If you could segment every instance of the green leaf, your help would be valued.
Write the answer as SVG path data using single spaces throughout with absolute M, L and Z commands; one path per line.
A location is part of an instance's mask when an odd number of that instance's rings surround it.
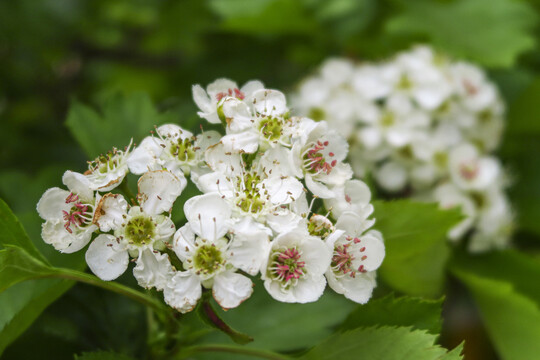
M 540 78 L 536 78 L 531 84 L 524 89 L 510 105 L 508 113 L 507 132 L 514 134 L 531 134 L 540 135 L 540 104 L 538 100 L 538 95 L 540 92 Z
M 367 360 L 437 360 L 444 359 L 447 354 L 445 349 L 435 345 L 436 336 L 421 330 L 414 330 L 404 327 L 370 327 L 368 328 L 361 328 L 332 336 L 312 349 L 299 359 L 308 360 L 358 359 Z
M 48 306 L 72 286 L 75 282 L 48 279 L 44 280 L 33 280 L 17 283 L 30 278 L 42 275 L 42 272 L 50 272 L 51 269 L 45 259 L 29 239 L 20 223 L 4 202 L 0 198 L 0 243 L 4 248 L 0 253 L 0 307 L 2 311 L 0 315 L 0 354 L 32 324 L 47 306 Z
M 36 248 L 32 242 L 31 242 L 19 221 L 11 211 L 5 202 L 0 198 L 0 248 L 10 245 L 13 246 L 18 246 L 22 248 L 32 256 L 46 263 L 48 262 L 41 253 Z
M 28 328 L 48 306 L 56 300 L 72 286 L 75 282 L 49 279 L 41 279 L 39 280 L 29 280 L 15 285 L 9 288 L 0 294 L 0 308 L 3 310 L 0 313 L 0 354 Z
M 443 300 L 425 300 L 417 298 L 405 297 L 395 298 L 394 294 L 382 298 L 370 300 L 367 304 L 358 306 L 347 318 L 341 326 L 340 330 L 351 330 L 360 327 L 366 327 L 379 325 L 392 326 L 411 326 L 413 329 L 424 330 L 432 334 L 439 334 L 441 327 L 441 309 Z
M 228 324 L 236 329 L 246 333 L 253 337 L 254 341 L 246 346 L 254 348 L 260 348 L 278 351 L 289 351 L 312 346 L 331 334 L 336 326 L 341 323 L 356 304 L 329 290 L 316 302 L 305 304 L 293 304 L 278 302 L 269 295 L 260 281 L 255 281 L 255 288 L 252 296 L 238 307 L 227 311 L 217 310 L 220 317 Z M 204 341 L 214 343 L 231 341 L 222 333 L 215 332 L 205 337 Z
M 99 351 L 97 352 L 87 352 L 80 355 L 75 355 L 74 359 L 77 360 L 133 360 L 133 358 L 129 356 L 113 352 L 105 351 Z
M 71 105 L 66 122 L 68 128 L 90 158 L 94 158 L 101 154 L 106 152 L 114 147 L 121 148 L 128 145 L 131 139 L 138 143 L 153 130 L 155 125 L 159 125 L 168 122 L 176 121 L 174 114 L 170 113 L 158 113 L 147 94 L 139 93 L 128 95 L 115 94 L 106 98 L 102 103 L 99 112 L 92 108 L 75 101 Z
M 293 0 L 267 0 L 263 1 L 237 0 L 218 0 L 210 2 L 211 8 L 223 17 L 224 21 L 221 25 L 223 29 L 234 32 L 253 34 L 275 35 L 292 34 L 309 34 L 317 29 L 318 24 L 307 13 L 301 1 Z
M 393 288 L 410 295 L 435 297 L 439 295 L 443 287 L 445 265 L 449 255 L 449 251 L 446 238 L 447 231 L 463 217 L 458 210 L 443 211 L 438 209 L 436 204 L 421 203 L 408 200 L 399 200 L 390 202 L 376 201 L 375 206 L 376 229 L 381 231 L 385 240 L 386 256 L 379 271 L 381 278 Z
M 55 271 L 44 263 L 33 257 L 27 252 L 21 248 L 9 245 L 2 250 L 0 250 L 0 292 L 20 282 L 45 276 L 50 274 Z
M 535 47 L 535 37 L 532 32 L 537 22 L 537 16 L 533 8 L 524 1 L 506 0 L 469 0 L 435 1 L 421 0 L 402 2 L 403 11 L 388 21 L 386 28 L 389 33 L 398 36 L 411 35 L 423 40 L 428 39 L 436 45 L 456 56 L 468 58 L 486 66 L 499 67 L 509 67 L 513 65 L 519 55 Z
M 468 256 L 464 254 L 457 254 L 451 265 L 452 272 L 464 283 L 471 293 L 479 309 L 489 334 L 502 359 L 529 359 L 537 358 L 540 350 L 540 291 L 534 279 L 538 279 L 540 274 L 540 261 L 515 252 L 502 252 L 480 256 Z

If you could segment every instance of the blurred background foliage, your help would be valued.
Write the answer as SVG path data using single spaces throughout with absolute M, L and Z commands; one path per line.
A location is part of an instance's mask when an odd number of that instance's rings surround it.
M 191 96 L 191 84 L 205 85 L 219 77 L 230 77 L 239 83 L 260 78 L 268 87 L 289 90 L 329 56 L 346 56 L 359 61 L 383 59 L 416 43 L 428 43 L 453 57 L 469 60 L 485 67 L 502 92 L 508 106 L 507 132 L 500 154 L 514 181 L 511 193 L 517 216 L 516 248 L 529 252 L 535 262 L 521 272 L 537 282 L 540 234 L 540 91 L 539 2 L 514 0 L 200 0 L 0 0 L 0 193 L 24 224 L 30 237 L 54 265 L 84 268 L 82 255 L 60 256 L 40 241 L 40 222 L 34 207 L 45 189 L 59 185 L 64 168 L 83 171 L 86 160 L 111 147 L 127 145 L 132 133 L 139 141 L 156 124 L 173 121 L 194 130 L 200 125 Z M 29 344 L 37 341 L 52 352 L 51 358 L 71 358 L 71 354 L 95 349 L 114 350 L 142 357 L 145 350 L 137 347 L 147 335 L 144 309 L 128 301 L 82 285 L 77 285 L 40 316 L 33 326 L 6 351 L 5 358 L 27 358 Z M 495 352 L 478 320 L 479 314 L 463 287 L 453 278 L 450 283 L 448 318 L 441 342 L 452 348 L 465 338 L 471 342 L 465 347 L 470 359 L 497 359 Z M 35 307 L 35 298 L 45 299 L 48 305 L 68 288 L 51 280 L 51 284 L 33 287 L 24 301 L 16 288 L 12 299 L 3 295 L 0 301 L 3 309 L 12 307 L 34 309 L 14 321 L 0 314 L 0 330 L 17 323 L 16 337 L 0 339 L 0 350 L 8 345 L 38 317 L 43 310 Z M 490 274 L 471 275 L 462 270 L 471 264 L 452 260 L 453 275 L 466 284 L 475 284 L 497 293 L 503 306 L 508 303 L 496 282 L 504 288 L 513 278 Z M 518 291 L 538 309 L 540 302 L 539 292 L 518 287 L 510 291 Z M 492 257 L 484 260 L 507 269 L 521 260 Z M 324 312 L 325 306 L 348 306 L 330 299 L 317 309 Z M 492 339 L 509 334 L 489 332 Z M 322 340 L 326 332 L 312 335 Z M 346 312 L 335 314 L 342 321 Z M 401 278 L 386 281 L 403 283 Z

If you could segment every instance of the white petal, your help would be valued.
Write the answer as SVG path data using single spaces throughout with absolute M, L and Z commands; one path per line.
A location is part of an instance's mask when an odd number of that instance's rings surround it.
M 330 269 L 326 275 L 329 286 L 336 292 L 340 294 L 344 294 L 346 298 L 361 304 L 364 304 L 368 302 L 372 295 L 373 290 L 376 285 L 375 276 L 375 272 L 357 273 L 355 277 L 345 276 L 336 278 Z
M 270 201 L 274 204 L 286 204 L 291 202 L 300 197 L 304 190 L 302 183 L 295 178 L 291 177 L 286 177 L 272 176 L 272 177 L 265 179 L 257 185 L 259 192 L 263 192 L 268 191 L 268 195 L 270 196 Z
M 259 271 L 265 258 L 269 256 L 270 245 L 269 238 L 273 233 L 262 224 L 255 222 L 251 217 L 247 217 L 232 226 L 234 236 L 228 248 L 230 254 L 228 262 L 237 268 L 242 270 L 251 275 L 256 275 Z
M 221 141 L 223 144 L 225 152 L 238 152 L 253 153 L 258 150 L 259 142 L 259 137 L 258 133 L 254 131 L 253 132 L 251 128 L 239 133 L 229 134 L 222 137 Z
M 215 145 L 210 147 L 209 147 L 205 153 L 205 160 L 208 165 L 213 171 L 217 171 L 227 175 L 239 174 L 242 170 L 242 160 L 240 154 L 231 154 L 226 151 L 223 144 L 219 143 Z
M 197 84 L 192 86 L 192 91 L 193 99 L 196 104 L 203 112 L 208 113 L 216 109 L 213 109 L 212 104 L 212 103 L 206 92 L 200 85 Z
M 101 234 L 91 243 L 85 255 L 86 261 L 92 272 L 101 279 L 106 281 L 110 281 L 115 279 L 125 272 L 129 263 L 129 256 L 127 250 L 117 242 L 114 236 L 105 234 Z
M 232 183 L 228 180 L 226 175 L 220 172 L 213 172 L 201 176 L 197 179 L 196 184 L 201 192 L 206 193 L 215 192 L 230 199 L 233 195 L 234 188 Z
M 157 214 L 168 211 L 171 209 L 174 202 L 181 193 L 187 182 L 185 178 L 179 179 L 169 171 L 163 170 L 156 171 L 149 171 L 139 178 L 138 183 L 138 197 L 139 203 L 144 212 L 151 214 Z
M 265 88 L 264 87 L 263 83 L 257 80 L 252 80 L 243 85 L 240 91 L 245 94 L 246 98 L 247 97 L 251 96 L 255 91 Z
M 63 183 L 67 186 L 70 191 L 78 195 L 82 200 L 86 201 L 90 201 L 94 198 L 94 194 L 90 187 L 91 187 L 90 181 L 87 177 L 82 174 L 68 170 L 64 174 L 62 179 Z
M 159 253 L 155 253 L 150 249 L 145 249 L 136 261 L 136 265 L 133 270 L 133 275 L 137 280 L 139 285 L 147 289 L 155 288 L 160 291 L 164 289 L 167 282 L 173 274 L 173 269 L 168 256 L 165 254 Z
M 173 249 L 178 257 L 182 261 L 186 261 L 190 256 L 193 252 L 195 248 L 195 235 L 188 224 L 186 224 L 177 231 L 174 236 Z
M 227 131 L 230 131 L 234 133 L 240 132 L 252 127 L 253 127 L 252 115 L 247 104 L 240 100 L 232 97 L 224 100 L 222 104 L 222 110 L 227 122 Z
M 130 153 L 127 159 L 127 163 L 130 171 L 134 174 L 142 174 L 155 167 L 155 165 L 163 150 L 163 148 L 159 145 L 162 144 L 161 140 L 155 138 L 151 136 L 144 138 L 142 142 Z
M 379 232 L 371 231 L 359 238 L 360 242 L 356 245 L 365 251 L 355 251 L 354 254 L 355 258 L 352 263 L 354 268 L 358 268 L 363 265 L 366 271 L 374 271 L 381 265 L 385 255 L 385 247 Z
M 263 89 L 256 91 L 253 95 L 253 105 L 255 110 L 259 113 L 268 116 L 278 116 L 283 114 L 288 111 L 286 104 L 286 100 L 285 95 L 281 92 L 276 90 Z
M 211 98 L 215 98 L 217 94 L 222 93 L 228 93 L 229 88 L 230 89 L 232 90 L 237 88 L 237 84 L 233 81 L 225 78 L 220 78 L 218 79 L 217 79 L 212 83 L 207 86 L 207 92 Z
M 47 190 L 42 196 L 37 205 L 37 210 L 41 218 L 45 220 L 58 221 L 63 221 L 63 210 L 68 212 L 71 208 L 71 204 L 66 203 L 66 198 L 69 196 L 70 192 L 56 187 Z
M 310 174 L 306 174 L 305 179 L 306 185 L 309 190 L 316 196 L 323 199 L 331 198 L 335 197 L 335 193 L 331 190 L 325 185 L 321 183 L 314 180 L 312 175 Z
M 301 226 L 305 226 L 303 217 L 291 211 L 284 209 L 268 214 L 266 218 L 268 226 L 269 226 L 277 233 L 283 233 L 291 231 L 296 229 Z M 307 214 L 307 210 L 305 213 Z
M 182 313 L 186 313 L 194 309 L 202 294 L 202 287 L 199 278 L 195 275 L 188 272 L 177 272 L 169 281 L 164 289 L 164 300 L 169 305 Z
M 124 222 L 124 217 L 127 213 L 128 204 L 122 195 L 118 194 L 106 193 L 101 199 L 96 209 L 94 216 L 94 223 L 97 223 L 101 231 L 106 232 L 117 229 Z
M 196 136 L 198 137 L 197 138 L 194 144 L 194 146 L 200 148 L 201 153 L 202 152 L 206 151 L 209 147 L 214 145 L 218 143 L 219 142 L 221 138 L 221 134 L 220 134 L 216 131 L 206 131 Z
M 354 237 L 358 237 L 368 228 L 374 223 L 369 220 L 364 219 L 358 214 L 354 212 L 346 211 L 339 217 L 336 223 L 336 228 L 341 229 L 346 231 L 347 235 Z
M 250 297 L 253 291 L 253 285 L 250 279 L 243 275 L 235 273 L 231 271 L 226 271 L 214 277 L 214 283 L 212 288 L 213 296 L 217 303 L 225 310 L 237 307 L 239 305 L 248 298 Z
M 220 195 L 216 193 L 212 193 L 193 197 L 185 202 L 184 212 L 192 230 L 198 235 L 204 239 L 214 241 L 224 236 L 229 229 L 229 220 L 231 216 L 231 209 L 228 203 L 222 199 Z
M 400 164 L 393 162 L 387 162 L 379 168 L 375 175 L 377 181 L 381 187 L 388 191 L 397 191 L 402 190 L 405 186 L 407 182 L 407 174 L 405 169 Z

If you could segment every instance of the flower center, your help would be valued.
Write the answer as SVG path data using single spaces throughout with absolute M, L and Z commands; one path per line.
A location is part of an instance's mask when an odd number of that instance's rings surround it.
M 326 116 L 325 111 L 321 108 L 315 107 L 309 110 L 308 118 L 310 118 L 316 121 L 320 121 L 324 120 Z
M 237 88 L 233 88 L 235 89 L 228 89 L 227 92 L 221 92 L 215 95 L 218 102 L 222 100 L 222 99 L 226 97 L 230 97 L 234 96 L 236 98 L 240 100 L 244 100 L 245 96 L 246 95 Z
M 474 179 L 478 174 L 479 170 L 478 165 L 475 161 L 471 161 L 469 162 L 460 164 L 459 170 L 462 177 L 469 181 Z
M 71 210 L 67 211 L 63 210 L 64 226 L 69 233 L 73 232 L 70 226 L 82 227 L 92 222 L 93 216 L 93 206 L 89 204 L 82 203 L 77 195 L 73 193 L 70 193 L 65 200 L 66 204 L 72 204 Z
M 88 173 L 93 173 L 97 172 L 100 174 L 105 174 L 116 169 L 119 165 L 123 152 L 118 150 L 115 148 L 111 151 L 110 151 L 104 155 L 101 155 L 94 160 L 89 163 L 89 168 Z
M 266 139 L 270 141 L 275 141 L 279 140 L 282 134 L 283 127 L 282 123 L 279 119 L 271 117 L 266 117 L 260 121 L 259 126 L 259 130 Z
M 241 194 L 238 194 L 239 199 L 236 204 L 243 212 L 256 214 L 262 211 L 266 202 L 264 198 L 262 197 L 257 185 L 261 180 L 261 177 L 255 172 L 250 172 L 245 174 L 243 178 L 239 177 L 236 185 L 238 189 L 240 189 Z
M 309 219 L 308 226 L 308 230 L 311 235 L 319 237 L 323 240 L 335 230 L 331 222 L 325 217 L 321 215 L 315 214 Z
M 353 249 L 350 247 L 355 246 L 354 250 L 358 250 L 358 252 L 362 253 L 365 251 L 365 247 L 361 247 L 358 249 L 355 248 L 359 246 L 361 240 L 356 237 L 346 236 L 347 243 L 338 245 L 335 246 L 331 264 L 334 273 L 340 276 L 347 275 L 354 279 L 357 273 L 365 273 L 364 265 L 360 265 L 357 269 L 353 268 L 353 264 L 352 262 L 356 259 L 352 253 Z M 367 257 L 366 255 L 362 255 L 360 259 L 364 261 Z
M 436 152 L 433 156 L 433 159 L 436 166 L 441 169 L 446 169 L 446 168 L 448 164 L 448 155 L 446 152 L 438 151 L 440 152 Z
M 144 216 L 136 216 L 129 220 L 125 228 L 125 233 L 129 243 L 138 246 L 144 245 L 151 242 L 155 235 L 155 225 L 151 218 Z
M 304 167 L 310 172 L 316 174 L 323 172 L 329 175 L 337 163 L 337 160 L 332 160 L 329 162 L 327 161 L 325 156 L 324 151 L 329 145 L 329 141 L 322 142 L 319 140 L 304 152 Z M 328 157 L 333 157 L 336 155 L 332 152 L 328 152 Z
M 294 247 L 280 251 L 276 251 L 272 256 L 272 260 L 270 270 L 270 275 L 272 278 L 281 282 L 282 286 L 287 287 L 291 285 L 295 285 L 302 276 L 306 275 L 305 262 L 301 261 L 301 253 Z
M 406 74 L 403 74 L 400 78 L 397 84 L 397 88 L 401 90 L 408 90 L 412 88 L 413 84 L 410 79 Z
M 220 250 L 213 244 L 205 244 L 198 247 L 194 256 L 193 257 L 193 263 L 196 270 L 197 275 L 201 274 L 206 275 L 212 274 L 215 272 L 225 264 L 225 261 Z
M 173 143 L 170 148 L 170 153 L 179 160 L 183 162 L 188 162 L 194 160 L 196 155 L 195 152 L 196 148 L 194 148 L 189 138 L 182 139 L 179 138 L 177 143 Z
M 379 121 L 380 125 L 384 128 L 387 128 L 393 126 L 395 123 L 395 117 L 393 113 L 389 112 L 384 112 L 380 118 Z

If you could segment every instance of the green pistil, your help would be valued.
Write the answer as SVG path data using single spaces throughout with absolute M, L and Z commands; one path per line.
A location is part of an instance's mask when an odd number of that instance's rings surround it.
M 257 193 L 249 193 L 237 203 L 237 205 L 242 211 L 247 212 L 256 213 L 261 212 L 265 203 L 260 197 L 261 196 Z
M 177 157 L 180 161 L 187 162 L 195 159 L 195 152 L 193 148 L 192 144 L 190 140 L 186 138 L 182 140 L 180 138 L 177 143 L 172 145 L 170 151 L 173 156 Z
M 196 270 L 201 272 L 205 274 L 212 274 L 217 270 L 224 264 L 224 260 L 220 250 L 213 245 L 206 244 L 199 247 L 193 259 L 194 266 Z
M 105 173 L 112 169 L 114 169 L 118 164 L 116 156 L 115 157 L 116 154 L 112 152 L 109 152 L 105 155 L 100 155 L 95 161 L 96 164 L 99 172 L 101 173 Z
M 437 167 L 441 169 L 445 169 L 447 167 L 448 163 L 448 154 L 444 152 L 436 152 L 433 156 L 434 162 Z
M 493 114 L 491 110 L 487 109 L 482 111 L 477 115 L 479 121 L 483 123 L 486 123 L 492 120 L 493 116 Z
M 282 126 L 281 121 L 276 118 L 267 117 L 262 120 L 259 125 L 259 130 L 267 140 L 272 141 L 278 141 L 282 134 Z
M 316 121 L 320 121 L 324 120 L 326 116 L 325 111 L 321 108 L 313 107 L 315 108 L 310 109 L 308 116 L 310 118 Z
M 412 83 L 407 75 L 403 74 L 400 79 L 397 85 L 397 88 L 403 90 L 407 90 L 411 89 L 413 84 Z
M 380 120 L 379 120 L 382 127 L 389 127 L 395 124 L 395 116 L 390 112 L 386 112 L 381 116 Z
M 143 216 L 139 216 L 131 219 L 126 226 L 125 231 L 126 237 L 130 243 L 138 246 L 146 244 L 150 242 L 155 235 L 155 225 L 151 219 L 147 217 Z
M 329 225 L 322 222 L 318 222 L 311 219 L 308 223 L 308 231 L 311 235 L 319 237 L 324 240 L 326 237 L 332 233 L 332 229 Z

